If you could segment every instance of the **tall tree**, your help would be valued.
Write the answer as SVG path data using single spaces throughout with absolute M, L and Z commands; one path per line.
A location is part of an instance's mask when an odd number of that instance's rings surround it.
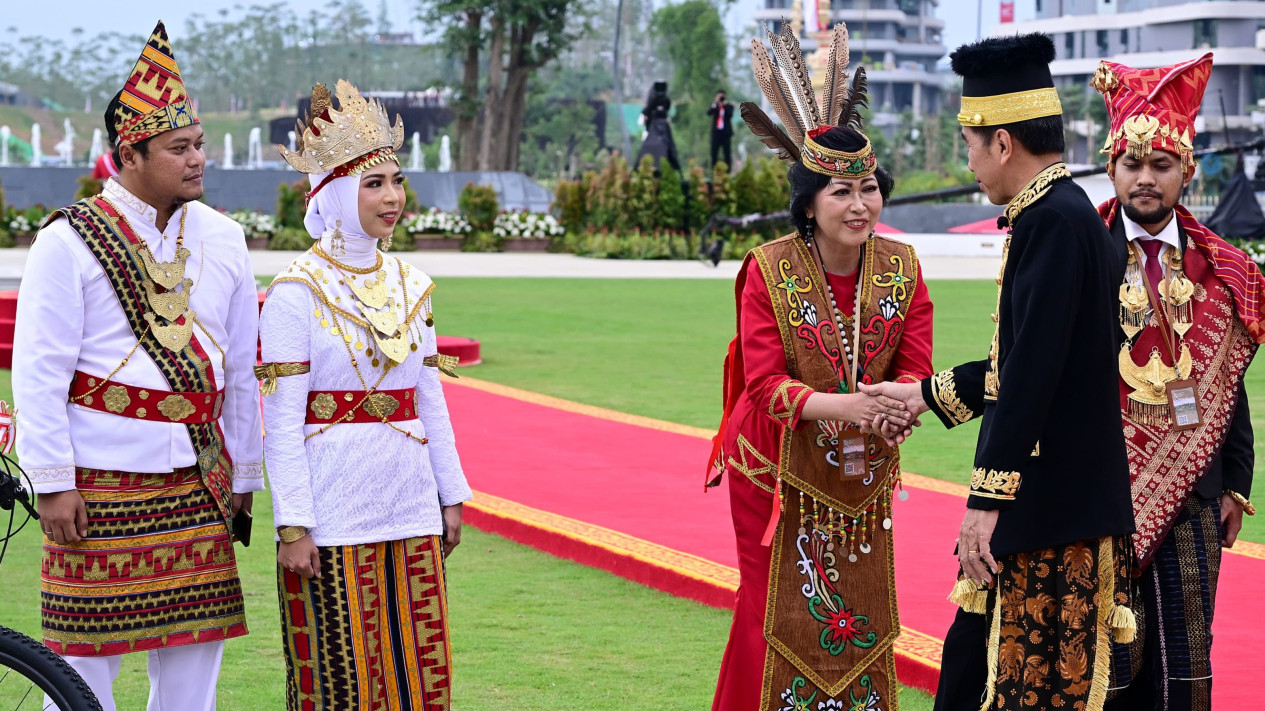
M 463 169 L 512 170 L 517 168 L 520 153 L 528 83 L 536 71 L 554 60 L 582 35 L 587 27 L 587 15 L 579 0 L 418 0 L 419 20 L 444 28 L 444 35 L 452 50 L 463 57 L 464 68 L 458 110 L 459 167 Z M 487 82 L 480 86 L 481 50 L 486 46 Z

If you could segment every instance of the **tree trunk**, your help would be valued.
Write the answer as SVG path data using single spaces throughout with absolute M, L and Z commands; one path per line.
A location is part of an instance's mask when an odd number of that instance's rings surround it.
M 496 155 L 504 149 L 495 142 L 499 127 L 504 121 L 504 104 L 505 96 L 502 84 L 504 69 L 504 30 L 505 20 L 501 17 L 493 17 L 491 21 L 491 39 L 489 49 L 489 74 L 483 100 L 483 122 L 479 150 L 479 170 L 494 170 L 498 161 Z
M 525 116 L 525 97 L 531 70 L 523 69 L 515 79 L 506 87 L 507 103 L 506 110 L 504 114 L 506 131 L 505 147 L 504 152 L 505 158 L 503 170 L 517 171 L 521 150 L 521 140 Z
M 457 166 L 460 171 L 474 171 L 478 164 L 478 143 L 477 136 L 479 68 L 479 30 L 482 18 L 482 11 L 467 11 L 466 22 L 469 35 L 466 40 L 462 87 L 462 105 L 458 108 L 456 124 L 456 138 L 458 157 Z

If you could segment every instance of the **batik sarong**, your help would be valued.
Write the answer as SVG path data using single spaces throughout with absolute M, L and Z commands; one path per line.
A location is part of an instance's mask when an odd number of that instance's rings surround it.
M 1109 709 L 1143 708 L 1176 711 L 1208 711 L 1211 707 L 1212 672 L 1210 659 L 1214 601 L 1221 560 L 1220 505 L 1218 500 L 1204 500 L 1193 493 L 1170 530 L 1156 550 L 1152 563 L 1142 573 L 1133 607 L 1138 620 L 1139 634 L 1130 645 L 1114 645 L 1112 700 L 1108 705 Z
M 196 466 L 164 474 L 153 474 L 77 469 L 75 485 L 85 501 L 88 520 L 88 539 L 76 544 L 61 545 L 46 537 L 44 542 L 41 583 L 44 644 L 59 654 L 70 656 L 103 656 L 233 638 L 247 633 L 244 606 L 232 544 L 222 515 Z
M 997 582 L 988 593 L 988 686 L 982 709 L 1076 709 L 1082 711 L 1100 711 L 1105 701 L 1110 678 L 1112 625 L 1109 619 L 1117 605 L 1128 605 L 1127 585 L 1131 543 L 1128 536 L 1087 541 L 1000 558 Z
M 320 577 L 307 579 L 278 565 L 278 582 L 287 672 L 287 711 L 447 711 L 450 701 L 451 665 L 441 540 L 436 535 L 381 543 L 319 547 Z

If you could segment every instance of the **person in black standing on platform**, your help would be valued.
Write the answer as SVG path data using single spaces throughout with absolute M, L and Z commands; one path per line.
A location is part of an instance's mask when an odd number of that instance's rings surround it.
M 731 146 L 733 133 L 732 122 L 734 110 L 733 104 L 727 102 L 724 90 L 719 90 L 716 95 L 715 100 L 708 110 L 711 126 L 710 160 L 713 170 L 717 164 L 718 153 L 723 152 L 723 161 L 732 171 Z
M 960 121 L 970 168 L 992 204 L 1007 205 L 999 224 L 1008 231 L 1003 248 L 995 331 L 988 357 L 938 373 L 918 384 L 890 383 L 861 387 L 863 392 L 898 397 L 914 415 L 930 408 L 948 428 L 982 416 L 969 495 L 956 549 L 962 573 L 950 599 L 962 607 L 946 636 L 936 710 L 1059 708 L 1101 711 L 1107 692 L 1111 660 L 1110 641 L 1130 641 L 1137 626 L 1127 602 L 1133 526 L 1129 471 L 1118 395 L 1116 303 L 1126 263 L 1086 194 L 1073 182 L 1061 156 L 1064 147 L 1062 111 L 1048 65 L 1056 53 L 1048 35 L 1031 34 L 987 39 L 958 49 L 951 56 L 952 69 L 963 78 Z
M 680 172 L 681 167 L 669 121 L 671 103 L 667 89 L 667 82 L 657 80 L 653 85 L 642 112 L 646 128 L 646 135 L 633 165 L 637 165 L 643 156 L 648 154 L 654 157 L 657 170 L 661 160 L 666 159 L 675 170 Z

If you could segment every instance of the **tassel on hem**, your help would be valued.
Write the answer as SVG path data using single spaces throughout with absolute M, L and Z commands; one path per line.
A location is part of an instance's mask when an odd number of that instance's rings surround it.
M 958 606 L 966 612 L 978 614 L 985 614 L 987 610 L 987 589 L 980 589 L 974 581 L 963 578 L 956 583 L 948 598 L 950 602 Z
M 1128 644 L 1134 641 L 1137 631 L 1136 617 L 1132 609 L 1127 606 L 1116 604 L 1108 617 L 1107 623 L 1111 630 L 1113 640 L 1120 644 Z

